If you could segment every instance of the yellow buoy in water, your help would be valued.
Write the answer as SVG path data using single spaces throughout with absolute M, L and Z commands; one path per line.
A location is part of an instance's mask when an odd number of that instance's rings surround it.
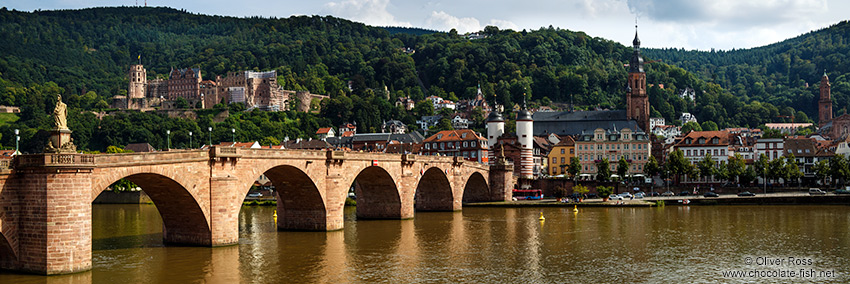
M 543 216 L 543 212 L 540 212 L 539 222 L 540 221 L 545 221 L 545 217 Z
M 578 212 L 577 205 L 574 205 L 574 210 L 572 211 L 577 213 Z
M 277 215 L 276 208 L 274 211 L 273 218 L 276 224 L 277 219 Z

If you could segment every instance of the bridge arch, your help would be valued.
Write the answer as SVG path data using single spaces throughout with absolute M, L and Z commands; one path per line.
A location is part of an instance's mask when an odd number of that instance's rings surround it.
M 307 173 L 292 165 L 278 165 L 267 170 L 263 173 L 274 185 L 277 204 L 277 229 L 286 230 L 325 231 L 328 227 L 327 212 L 323 196 L 313 180 Z M 245 188 L 241 195 L 243 198 L 250 188 Z
M 462 198 L 463 202 L 479 202 L 490 201 L 491 194 L 490 189 L 485 178 L 482 173 L 478 172 L 473 172 L 466 181 L 463 192 L 463 196 Z
M 454 200 L 454 195 L 451 185 L 445 172 L 439 168 L 435 167 L 431 167 L 423 173 L 419 180 L 416 188 L 415 207 L 416 211 L 455 211 Z
M 402 200 L 401 195 L 391 174 L 383 168 L 378 166 L 369 166 L 359 172 L 352 184 L 354 187 L 357 199 L 356 214 L 359 219 L 402 219 Z
M 122 178 L 130 181 L 137 185 L 150 197 L 157 209 L 163 222 L 163 242 L 170 244 L 201 245 L 211 245 L 211 231 L 207 217 L 202 206 L 189 190 L 176 180 L 158 173 L 143 172 L 115 178 L 105 185 L 101 183 L 92 183 L 98 188 L 92 189 L 98 193 L 104 191 L 108 186 Z
M 0 231 L 0 267 L 10 267 L 17 262 L 17 256 L 14 249 L 13 250 L 12 245 L 5 235 Z

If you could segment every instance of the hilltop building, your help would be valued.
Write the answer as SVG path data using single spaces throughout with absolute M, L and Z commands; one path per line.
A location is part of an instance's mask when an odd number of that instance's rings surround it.
M 310 111 L 314 100 L 327 100 L 328 96 L 313 94 L 307 91 L 292 91 L 284 90 L 278 85 L 276 71 L 257 72 L 251 71 L 229 72 L 225 77 L 216 76 L 215 80 L 203 80 L 201 70 L 197 68 L 171 69 L 168 79 L 156 79 L 148 81 L 146 70 L 142 64 L 132 64 L 128 72 L 128 91 L 127 96 L 114 96 L 112 107 L 124 109 L 137 109 L 142 110 L 157 106 L 165 108 L 174 108 L 176 99 L 185 99 L 191 107 L 210 108 L 219 103 L 244 103 L 247 109 L 252 109 L 256 108 L 268 111 L 280 111 L 288 109 L 291 101 L 297 100 L 298 111 Z

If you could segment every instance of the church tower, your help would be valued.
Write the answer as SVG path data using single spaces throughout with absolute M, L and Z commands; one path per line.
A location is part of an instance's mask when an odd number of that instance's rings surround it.
M 640 42 L 637 31 L 637 24 L 636 31 L 633 43 L 633 54 L 629 64 L 628 86 L 626 91 L 627 95 L 626 100 L 627 107 L 626 111 L 627 119 L 634 120 L 643 131 L 648 133 L 652 129 L 649 129 L 649 107 L 648 98 L 646 90 L 646 75 L 644 71 L 644 61 L 640 54 Z
M 819 120 L 818 122 L 821 127 L 833 119 L 832 107 L 831 94 L 831 86 L 825 70 L 820 85 L 820 97 L 818 102 L 818 106 Z

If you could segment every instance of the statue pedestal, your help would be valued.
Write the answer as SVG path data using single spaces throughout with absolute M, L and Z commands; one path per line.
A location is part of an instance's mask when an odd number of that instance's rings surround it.
M 51 131 L 51 135 L 50 140 L 48 144 L 45 149 L 45 153 L 76 153 L 76 148 L 72 141 L 71 135 L 72 131 L 68 129 L 55 129 Z

